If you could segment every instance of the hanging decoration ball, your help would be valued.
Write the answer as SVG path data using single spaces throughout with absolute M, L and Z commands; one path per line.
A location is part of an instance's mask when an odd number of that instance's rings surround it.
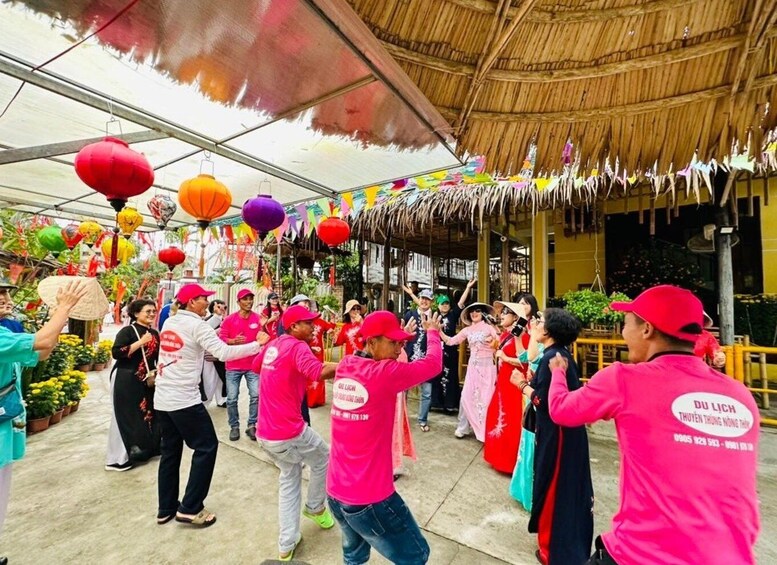
M 155 219 L 160 230 L 164 230 L 166 228 L 167 224 L 177 210 L 177 205 L 168 195 L 156 195 L 147 202 L 148 208 L 153 218 Z
M 335 247 L 349 240 L 350 234 L 350 226 L 344 220 L 334 217 L 328 217 L 320 222 L 316 229 L 319 239 L 330 247 Z
M 78 231 L 83 237 L 83 241 L 91 248 L 102 234 L 104 229 L 96 222 L 88 220 L 81 223 L 78 227 Z
M 117 222 L 125 239 L 129 239 L 135 230 L 143 224 L 143 216 L 138 212 L 136 208 L 130 207 L 126 207 L 120 211 L 117 216 Z
M 105 195 L 117 213 L 124 207 L 127 199 L 144 193 L 154 183 L 154 171 L 145 156 L 131 149 L 127 143 L 117 138 L 107 137 L 103 140 L 86 146 L 79 151 L 74 162 L 76 173 L 82 181 L 93 189 Z
M 112 256 L 114 242 L 117 244 L 116 259 L 123 264 L 130 260 L 135 254 L 135 246 L 127 240 L 123 238 L 106 238 L 101 245 L 101 249 L 104 257 L 109 261 Z
M 282 205 L 269 195 L 259 194 L 257 197 L 249 199 L 243 204 L 242 211 L 242 217 L 245 223 L 257 231 L 262 240 L 269 232 L 279 227 L 283 222 L 285 218 L 285 212 Z
M 184 211 L 196 218 L 199 226 L 203 230 L 208 227 L 211 221 L 221 216 L 227 212 L 232 201 L 232 194 L 225 185 L 215 179 L 212 175 L 202 174 L 185 181 L 179 186 L 178 199 L 180 204 Z
M 72 250 L 84 237 L 79 230 L 79 224 L 71 223 L 64 227 L 60 232 L 63 239 L 68 249 Z
M 183 263 L 186 259 L 185 253 L 179 248 L 171 245 L 170 247 L 163 249 L 158 252 L 158 260 L 168 266 L 167 267 L 171 273 L 175 267 Z
M 67 246 L 61 234 L 61 228 L 55 225 L 51 225 L 40 230 L 37 234 L 38 242 L 55 257 L 58 257 L 60 253 L 66 250 Z

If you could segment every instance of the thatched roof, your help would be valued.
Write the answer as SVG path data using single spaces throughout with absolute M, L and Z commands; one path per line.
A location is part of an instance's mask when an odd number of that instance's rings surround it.
M 774 56 L 777 14 L 777 2 L 773 0 L 416 0 L 347 0 L 411 78 L 451 124 L 460 152 L 485 155 L 489 169 L 508 174 L 520 171 L 532 139 L 537 141 L 536 174 L 560 169 L 568 140 L 582 170 L 601 169 L 607 157 L 632 173 L 655 168 L 659 173 L 686 168 L 698 150 L 699 161 L 723 160 L 736 140 L 759 160 L 764 134 L 777 124 L 777 60 Z

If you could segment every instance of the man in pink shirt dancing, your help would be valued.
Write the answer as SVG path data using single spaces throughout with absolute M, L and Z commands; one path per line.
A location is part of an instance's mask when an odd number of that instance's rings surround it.
M 610 308 L 626 313 L 622 335 L 627 344 L 630 364 L 616 363 L 598 372 L 587 385 L 570 393 L 564 377 L 567 362 L 559 355 L 549 363 L 553 373 L 549 396 L 550 417 L 561 426 L 578 426 L 602 419 L 615 419 L 621 456 L 620 507 L 612 522 L 612 530 L 596 540 L 596 552 L 587 563 L 629 565 L 656 563 L 688 564 L 715 563 L 755 564 L 753 549 L 760 526 L 756 482 L 759 412 L 751 394 L 742 384 L 708 366 L 693 353 L 695 340 L 703 329 L 703 304 L 688 290 L 665 285 L 647 289 L 632 302 L 615 302 Z
M 348 565 L 366 563 L 369 559 L 371 546 L 392 562 L 410 565 L 427 563 L 430 553 L 429 546 L 408 508 L 394 487 L 392 463 L 392 436 L 397 394 L 430 379 L 442 371 L 442 354 L 438 314 L 422 320 L 427 342 L 426 357 L 409 363 L 401 363 L 397 359 L 405 343 L 416 335 L 404 331 L 394 315 L 387 311 L 376 311 L 366 317 L 360 331 L 366 343 L 365 349 L 343 359 L 338 366 L 333 387 L 331 436 L 332 444 L 327 481 L 329 508 L 341 527 L 344 562 Z
M 290 561 L 301 539 L 300 526 L 300 515 L 302 496 L 302 467 L 305 463 L 311 470 L 305 509 L 302 513 L 324 530 L 333 527 L 334 521 L 325 504 L 326 496 L 325 484 L 329 451 L 329 446 L 303 419 L 300 408 L 309 381 L 329 379 L 334 376 L 336 364 L 320 362 L 312 352 L 308 343 L 313 337 L 314 321 L 319 315 L 298 304 L 287 309 L 282 316 L 282 323 L 286 333 L 269 342 L 253 362 L 253 371 L 260 375 L 260 402 L 257 434 L 262 448 L 269 454 L 280 470 L 279 483 L 279 561 Z
M 256 430 L 258 403 L 258 374 L 252 371 L 252 363 L 255 356 L 251 355 L 244 358 L 226 361 L 227 413 L 230 430 L 229 440 L 236 441 L 240 439 L 238 403 L 240 383 L 244 376 L 249 396 L 249 414 L 245 433 L 251 440 L 256 441 Z M 220 326 L 219 337 L 229 345 L 237 345 L 254 341 L 261 330 L 261 322 L 259 314 L 252 310 L 254 302 L 254 293 L 249 289 L 241 289 L 237 295 L 239 310 L 225 318 Z

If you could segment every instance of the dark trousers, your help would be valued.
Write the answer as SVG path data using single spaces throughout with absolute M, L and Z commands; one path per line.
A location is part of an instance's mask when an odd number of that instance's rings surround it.
M 595 539 L 595 546 L 596 550 L 589 560 L 583 565 L 617 565 L 616 561 L 611 557 L 603 543 L 600 536 Z
M 301 414 L 305 422 L 310 426 L 311 424 L 309 407 L 307 401 L 306 394 L 303 398 L 301 408 Z
M 226 379 L 226 375 L 225 362 L 218 360 L 212 362 L 222 383 L 222 397 L 226 398 L 227 394 Z
M 209 491 L 218 449 L 218 440 L 210 417 L 204 406 L 199 404 L 171 412 L 161 411 L 156 412 L 161 429 L 161 456 L 158 473 L 159 518 L 175 514 L 177 510 L 183 514 L 198 514 L 204 507 L 204 501 Z M 180 466 L 184 442 L 194 453 L 192 459 L 190 473 L 183 500 L 179 503 L 179 488 Z

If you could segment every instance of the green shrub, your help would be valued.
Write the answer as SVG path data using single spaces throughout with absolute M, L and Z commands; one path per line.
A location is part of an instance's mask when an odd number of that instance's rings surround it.
M 587 290 L 571 291 L 567 292 L 563 297 L 567 310 L 579 318 L 584 325 L 589 325 L 593 324 L 600 325 L 612 326 L 623 321 L 623 314 L 609 309 L 609 306 L 612 301 L 628 301 L 629 299 L 625 294 L 619 293 L 614 293 L 608 297 L 607 295 L 601 292 L 585 289 Z

